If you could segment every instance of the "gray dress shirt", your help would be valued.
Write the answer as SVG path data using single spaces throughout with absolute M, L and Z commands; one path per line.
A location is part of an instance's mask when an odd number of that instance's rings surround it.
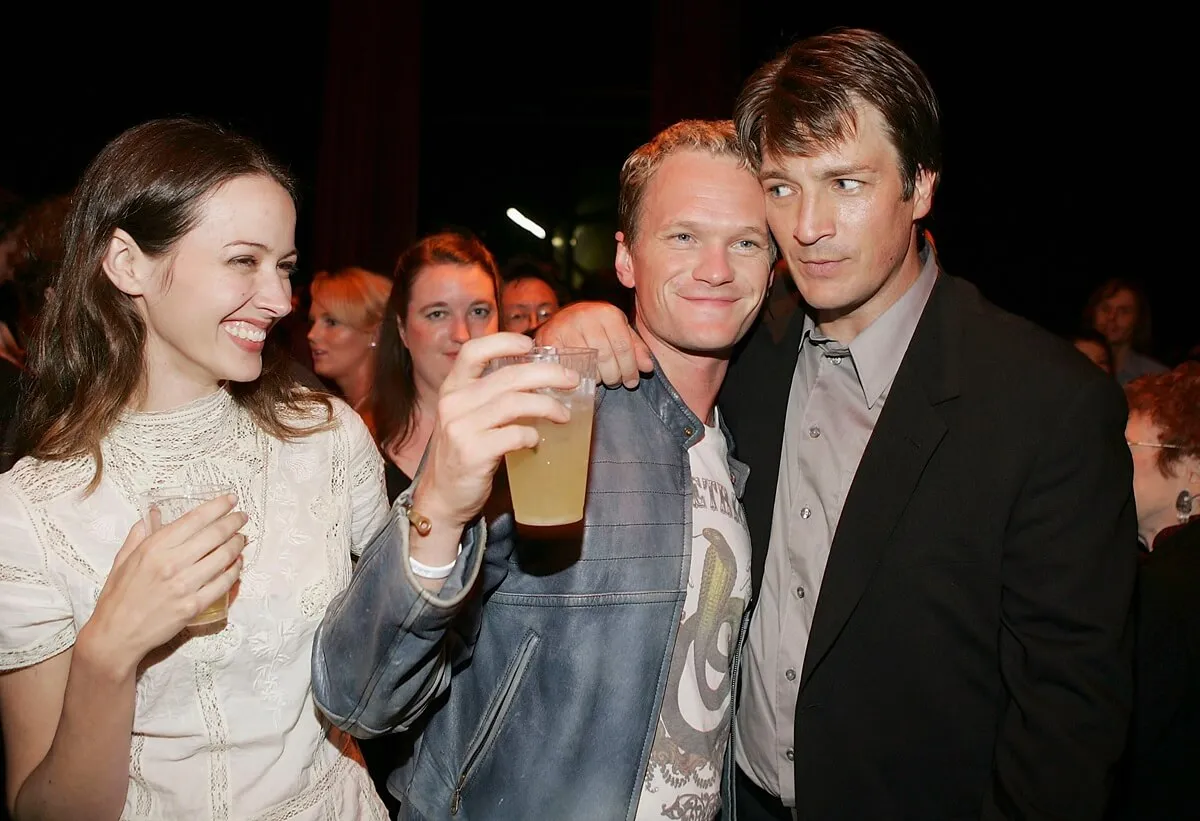
M 832 541 L 855 473 L 938 274 L 935 257 L 926 251 L 919 277 L 907 291 L 847 346 L 827 337 L 806 316 L 796 368 L 791 383 L 768 553 L 761 588 L 746 640 L 734 752 L 739 766 L 755 782 L 790 807 L 795 807 L 793 759 L 795 711 L 807 642 Z

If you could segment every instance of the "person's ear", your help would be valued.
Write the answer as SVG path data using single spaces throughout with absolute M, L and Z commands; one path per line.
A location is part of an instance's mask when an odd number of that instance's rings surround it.
M 154 267 L 151 260 L 144 254 L 134 239 L 124 230 L 117 227 L 110 238 L 101 263 L 105 274 L 120 291 L 131 296 L 144 296 L 149 286 Z
M 633 260 L 623 232 L 619 231 L 615 235 L 617 247 L 614 265 L 619 280 L 625 287 L 633 289 L 635 285 Z
M 1187 487 L 1192 496 L 1200 497 L 1200 460 L 1192 460 L 1192 464 L 1187 471 Z
M 914 182 L 913 207 L 913 221 L 919 220 L 928 215 L 932 207 L 934 191 L 936 187 L 937 174 L 922 167 L 918 167 Z

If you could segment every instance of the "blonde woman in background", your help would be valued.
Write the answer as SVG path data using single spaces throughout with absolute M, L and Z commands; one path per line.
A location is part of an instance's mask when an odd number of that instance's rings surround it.
M 323 378 L 335 383 L 345 401 L 359 413 L 370 430 L 374 432 L 373 416 L 369 400 L 374 380 L 379 331 L 393 283 L 389 278 L 361 268 L 347 267 L 332 273 L 321 272 L 316 275 L 310 287 L 311 305 L 309 316 L 311 327 L 307 337 L 311 349 L 314 371 Z

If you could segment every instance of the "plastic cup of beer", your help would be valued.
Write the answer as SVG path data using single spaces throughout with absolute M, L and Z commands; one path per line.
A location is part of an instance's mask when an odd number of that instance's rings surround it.
M 140 513 L 148 534 L 160 529 L 202 504 L 220 496 L 234 494 L 234 488 L 224 485 L 185 484 L 155 488 L 140 495 L 139 500 Z M 229 596 L 228 591 L 190 621 L 187 627 L 199 627 L 225 621 L 228 615 Z M 158 515 L 151 515 L 156 510 Z
M 509 452 L 505 458 L 515 519 L 520 523 L 533 526 L 554 526 L 578 522 L 583 518 L 586 492 L 597 377 L 597 350 L 591 348 L 535 347 L 526 355 L 497 358 L 492 363 L 492 368 L 531 362 L 555 362 L 575 372 L 581 377 L 578 386 L 570 391 L 545 389 L 540 392 L 552 395 L 570 409 L 570 420 L 564 424 L 544 419 L 528 419 L 521 422 L 537 429 L 540 439 L 535 447 Z

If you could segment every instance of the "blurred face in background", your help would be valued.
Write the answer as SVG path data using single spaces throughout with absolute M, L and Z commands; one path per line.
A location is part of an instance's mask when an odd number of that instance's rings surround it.
M 561 308 L 558 299 L 552 287 L 547 283 L 535 277 L 525 277 L 506 284 L 502 290 L 501 307 L 503 330 L 518 333 L 531 333 Z
M 307 337 L 312 353 L 314 372 L 323 377 L 340 383 L 370 360 L 372 342 L 375 338 L 376 329 L 355 327 L 347 322 L 345 318 L 325 304 L 314 293 L 309 314 L 311 326 Z
M 1127 289 L 1121 289 L 1106 299 L 1097 304 L 1093 319 L 1095 329 L 1104 335 L 1112 346 L 1128 345 L 1131 341 L 1139 319 L 1138 302 L 1136 296 Z
M 480 266 L 442 263 L 427 266 L 413 279 L 406 316 L 398 318 L 400 335 L 412 359 L 414 379 L 420 394 L 430 395 L 437 392 L 452 367 L 462 345 L 470 339 L 499 331 L 499 315 L 493 278 Z

